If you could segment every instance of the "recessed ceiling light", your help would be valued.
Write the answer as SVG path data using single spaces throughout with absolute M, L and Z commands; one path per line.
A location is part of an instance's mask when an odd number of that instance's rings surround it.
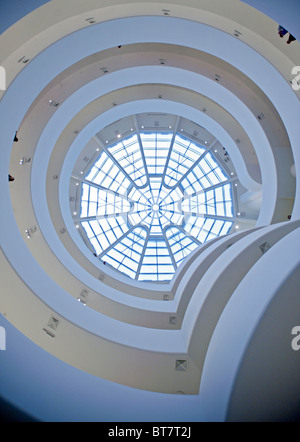
M 237 30 L 236 30 L 234 30 L 234 36 L 239 37 L 243 34 L 239 31 Z
M 261 113 L 256 117 L 260 120 L 264 119 L 264 115 L 265 114 Z
M 85 307 L 86 304 L 87 303 L 80 298 L 77 298 L 78 302 L 82 303 Z

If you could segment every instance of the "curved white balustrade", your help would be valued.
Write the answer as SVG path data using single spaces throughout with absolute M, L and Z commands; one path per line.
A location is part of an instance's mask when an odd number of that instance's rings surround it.
M 300 231 L 299 227 L 284 237 L 267 252 L 250 270 L 233 294 L 222 314 L 211 339 L 204 364 L 200 390 L 200 394 L 207 405 L 205 419 L 209 421 L 226 421 L 228 411 L 238 373 L 246 368 L 241 364 L 255 333 L 261 331 L 271 305 L 278 298 L 291 300 L 285 291 L 284 286 L 293 276 L 299 279 L 299 253 Z M 297 394 L 299 379 L 297 372 L 297 361 L 298 355 L 291 349 L 291 329 L 296 324 L 291 323 L 290 328 L 286 326 L 288 319 L 293 317 L 290 312 L 286 315 L 281 311 L 282 303 L 274 316 L 277 320 L 272 326 L 281 331 L 280 338 L 283 342 L 270 342 L 270 347 L 278 350 L 278 356 L 282 361 L 284 371 L 278 380 L 271 369 L 266 372 L 262 369 L 262 375 L 254 371 L 254 375 L 265 377 L 267 372 L 272 378 L 273 392 L 268 391 L 267 385 L 261 385 L 262 397 L 259 393 L 261 403 L 257 404 L 256 419 L 266 418 L 272 420 L 280 418 L 289 417 L 289 413 L 295 413 L 295 408 L 289 409 L 289 392 L 285 403 L 283 399 L 283 392 L 288 386 L 286 381 L 291 377 Z M 272 398 L 274 415 L 270 406 L 268 414 L 264 416 L 264 405 Z M 289 355 L 294 355 L 293 361 L 289 358 L 285 362 L 279 352 L 284 349 Z M 299 316 L 299 304 L 291 303 L 291 308 L 296 308 L 295 313 Z M 253 404 L 249 407 L 250 419 L 254 412 Z M 293 286 L 294 296 L 297 296 L 297 286 Z M 273 362 L 277 368 L 277 358 L 273 358 Z M 269 328 L 269 334 L 271 340 L 272 332 Z M 285 307 L 289 312 L 289 305 Z M 265 352 L 269 350 L 265 346 Z
M 281 223 L 263 228 L 248 234 L 221 254 L 208 269 L 196 288 L 190 301 L 184 319 L 182 327 L 182 331 L 189 344 L 189 349 L 188 353 L 192 360 L 198 365 L 201 370 L 204 362 L 208 346 L 219 319 L 233 293 L 255 264 L 262 257 L 262 253 L 266 253 L 283 237 L 299 227 L 300 221 Z

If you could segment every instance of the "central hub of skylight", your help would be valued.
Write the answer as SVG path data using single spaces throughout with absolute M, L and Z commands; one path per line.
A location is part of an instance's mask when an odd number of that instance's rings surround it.
M 187 256 L 196 248 L 207 240 L 228 233 L 233 223 L 232 181 L 211 152 L 211 146 L 198 143 L 176 132 L 137 131 L 113 143 L 101 146 L 98 157 L 89 168 L 88 172 L 80 176 L 81 188 L 81 209 L 77 225 L 90 243 L 94 254 L 103 262 L 133 279 L 141 281 L 170 281 L 176 270 Z

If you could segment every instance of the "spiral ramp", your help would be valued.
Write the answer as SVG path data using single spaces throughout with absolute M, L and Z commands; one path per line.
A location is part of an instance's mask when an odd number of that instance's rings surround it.
M 300 93 L 291 70 L 300 64 L 300 46 L 297 40 L 288 45 L 277 34 L 278 22 L 286 27 L 300 41 L 300 8 L 297 2 L 265 2 L 262 10 L 261 2 L 233 0 L 190 0 L 161 3 L 153 1 L 53 0 L 3 6 L 0 63 L 5 70 L 5 90 L 0 91 L 1 151 L 1 276 L 0 325 L 5 332 L 5 351 L 0 351 L 0 396 L 11 406 L 40 421 L 145 421 L 166 422 L 247 421 L 290 421 L 300 416 L 300 353 L 291 347 L 293 327 L 300 326 L 300 197 L 298 181 L 300 170 Z M 72 214 L 76 179 L 95 150 L 95 134 L 108 127 L 116 127 L 131 118 L 145 122 L 154 114 L 195 122 L 217 143 L 226 147 L 237 184 L 236 203 L 242 210 L 230 234 L 208 241 L 190 253 L 168 284 L 134 281 L 95 260 L 76 230 Z M 15 182 L 7 182 L 8 173 L 15 177 Z M 17 130 L 18 143 L 13 141 Z

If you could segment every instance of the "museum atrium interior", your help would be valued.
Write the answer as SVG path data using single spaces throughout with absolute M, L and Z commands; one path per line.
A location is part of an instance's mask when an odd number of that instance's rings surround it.
M 0 102 L 1 256 L 0 333 L 0 396 L 7 415 L 17 420 L 125 422 L 292 421 L 300 417 L 300 275 L 300 30 L 300 1 L 216 0 L 134 0 L 14 0 L 0 2 Z M 289 31 L 283 37 L 278 34 L 279 24 Z

